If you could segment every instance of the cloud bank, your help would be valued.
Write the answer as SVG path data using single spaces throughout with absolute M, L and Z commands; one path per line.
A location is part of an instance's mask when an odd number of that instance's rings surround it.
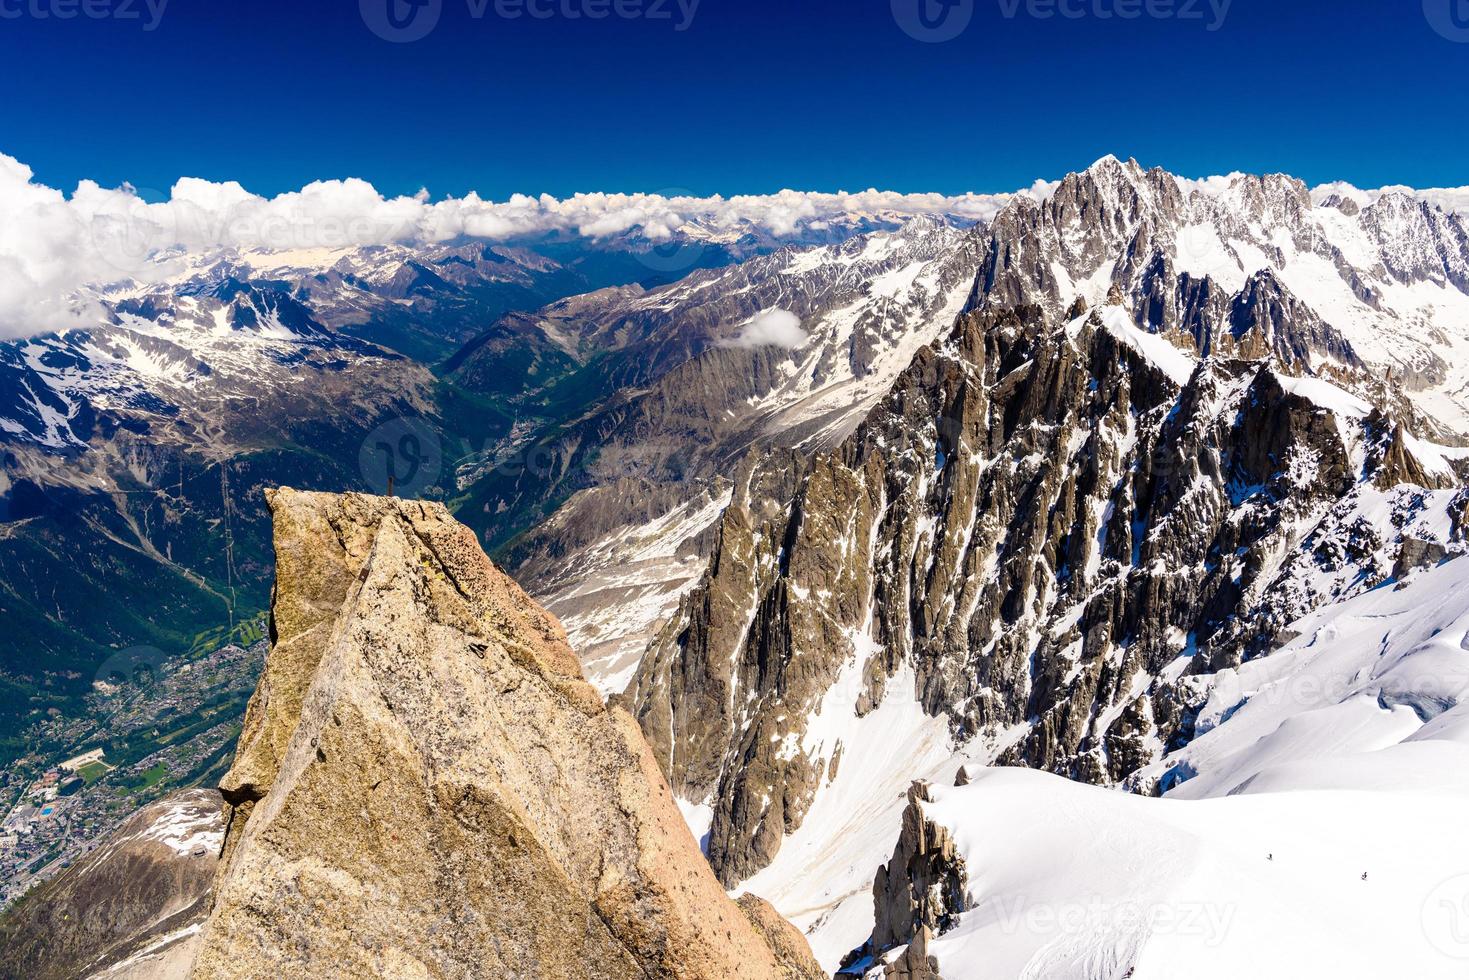
M 1311 194 L 1313 202 L 1319 204 L 1333 195 L 1352 200 L 1362 207 L 1370 206 L 1386 194 L 1403 194 L 1446 211 L 1469 217 L 1469 187 L 1416 189 L 1403 185 L 1391 185 L 1376 189 L 1361 189 L 1344 182 L 1333 182 L 1313 188 Z
M 0 153 L 0 339 L 74 327 L 96 313 L 76 297 L 84 287 L 130 281 L 156 282 L 180 270 L 182 257 L 222 248 L 291 249 L 401 243 L 430 244 L 464 236 L 501 241 L 562 231 L 601 240 L 639 227 L 650 240 L 664 240 L 692 221 L 715 230 L 755 227 L 780 240 L 844 214 L 886 212 L 907 215 L 942 213 L 978 221 L 992 217 L 1012 195 L 905 194 L 872 190 L 855 193 L 782 192 L 770 195 L 703 198 L 677 194 L 580 194 L 564 199 L 516 195 L 505 201 L 488 201 L 475 194 L 433 201 L 425 190 L 412 197 L 386 198 L 363 179 L 320 181 L 270 199 L 253 194 L 234 181 L 219 183 L 192 178 L 178 180 L 165 201 L 149 203 L 131 186 L 108 189 L 84 180 L 71 195 L 35 182 L 31 167 Z
M 269 199 L 251 193 L 238 183 L 181 178 L 163 200 L 150 203 L 131 186 L 108 189 L 86 179 L 70 195 L 36 182 L 30 167 L 0 152 L 0 340 L 93 323 L 98 311 L 84 299 L 88 286 L 162 280 L 181 271 L 187 258 L 226 248 L 293 249 L 388 244 L 431 244 L 466 236 L 499 242 L 560 232 L 604 240 L 638 227 L 652 241 L 664 240 L 692 222 L 715 232 L 758 229 L 777 239 L 792 238 L 843 215 L 880 212 L 898 215 L 944 214 L 976 221 L 991 219 L 1016 194 L 909 194 L 871 190 L 854 193 L 781 192 L 769 195 L 699 197 L 682 194 L 578 194 L 568 198 L 515 195 L 504 201 L 487 201 L 476 194 L 433 200 L 426 190 L 410 197 L 387 198 L 361 179 L 319 181 Z M 1401 190 L 1449 210 L 1469 215 L 1469 188 L 1414 191 L 1402 187 L 1363 192 L 1344 184 L 1316 188 L 1317 199 L 1332 191 L 1349 193 L 1366 204 L 1389 190 Z M 1019 193 L 1042 201 L 1057 184 L 1039 181 Z

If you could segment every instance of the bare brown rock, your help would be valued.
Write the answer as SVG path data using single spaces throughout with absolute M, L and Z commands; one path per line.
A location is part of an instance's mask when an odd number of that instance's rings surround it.
M 817 976 L 800 935 L 752 920 L 723 893 L 685 826 L 646 742 L 626 711 L 605 706 L 582 674 L 559 624 L 489 562 L 471 533 L 437 504 L 280 491 L 272 495 L 279 566 L 274 649 L 242 735 L 240 755 L 225 784 L 234 806 L 228 853 L 193 973 L 196 978 L 308 976 L 460 978 L 801 978 Z
M 889 864 L 879 869 L 873 886 L 875 922 L 870 950 L 877 955 L 895 947 L 916 942 L 916 937 L 928 933 L 942 935 L 957 924 L 959 915 L 969 908 L 968 877 L 964 862 L 948 829 L 927 819 L 920 805 L 930 799 L 925 784 L 917 783 L 909 790 L 909 805 L 904 814 L 902 831 Z
M 927 927 L 919 929 L 912 941 L 895 961 L 886 967 L 883 974 L 884 980 L 942 980 L 937 958 L 928 952 L 928 944 L 931 936 Z
M 786 920 L 764 899 L 748 893 L 737 898 L 737 904 L 786 969 L 786 975 L 792 977 L 825 975 L 820 965 L 815 959 L 805 938 L 791 923 Z

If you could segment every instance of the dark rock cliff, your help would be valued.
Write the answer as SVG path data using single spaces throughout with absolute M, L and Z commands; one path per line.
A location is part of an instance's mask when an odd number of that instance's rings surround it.
M 1194 369 L 1158 335 L 1142 336 L 1110 307 L 1064 327 L 1035 307 L 969 313 L 940 345 L 923 351 L 861 428 L 835 452 L 809 459 L 775 455 L 742 478 L 722 523 L 709 572 L 651 647 L 626 696 L 677 793 L 714 806 L 708 856 L 727 886 L 766 867 L 845 759 L 802 744 L 810 719 L 845 671 L 861 667 L 852 711 L 863 716 L 883 701 L 892 678 L 909 669 L 923 711 L 947 718 L 956 745 L 1009 732 L 998 759 L 1099 783 L 1120 782 L 1189 732 L 1191 704 L 1176 682 L 1183 675 L 1238 663 L 1266 649 L 1284 625 L 1342 582 L 1386 579 L 1395 556 L 1392 536 L 1362 526 L 1351 501 L 1364 487 L 1447 486 L 1453 478 L 1415 459 L 1408 436 L 1374 416 L 1315 400 L 1321 391 L 1284 375 L 1275 362 L 1213 358 Z M 1427 498 L 1393 499 L 1408 512 L 1430 506 Z

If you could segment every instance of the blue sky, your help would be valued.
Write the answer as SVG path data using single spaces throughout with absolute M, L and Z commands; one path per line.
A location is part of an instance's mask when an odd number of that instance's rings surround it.
M 157 18 L 157 0 L 0 0 L 0 62 L 10 78 L 0 108 L 0 150 L 34 167 L 38 180 L 69 190 L 82 176 L 161 192 L 181 175 L 238 180 L 257 193 L 273 194 L 318 178 L 360 176 L 392 195 L 427 187 L 434 195 L 685 189 L 698 194 L 802 190 L 1003 191 L 1058 176 L 1109 152 L 1193 176 L 1235 170 L 1286 170 L 1314 183 L 1339 177 L 1367 187 L 1397 181 L 1421 186 L 1469 184 L 1468 44 L 1469 0 L 1404 0 L 1326 3 L 1315 0 L 1232 0 L 1221 23 L 1214 0 L 1059 0 L 1080 17 L 1043 16 L 1057 0 L 948 0 L 969 25 L 952 40 L 926 44 L 903 32 L 919 0 L 706 0 L 666 0 L 667 18 L 566 16 L 621 4 L 625 14 L 665 0 L 442 0 L 437 26 L 419 41 L 389 44 L 366 26 L 399 0 L 170 0 Z M 122 3 L 136 17 L 57 17 L 82 3 L 99 13 Z M 501 17 L 495 6 L 527 3 L 551 17 Z M 1137 19 L 1101 16 L 1131 3 L 1144 9 Z M 954 28 L 935 6 L 929 22 Z

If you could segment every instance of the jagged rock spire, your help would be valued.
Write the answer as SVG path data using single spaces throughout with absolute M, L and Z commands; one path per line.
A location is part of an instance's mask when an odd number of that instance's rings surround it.
M 562 978 L 731 978 L 800 980 L 822 976 L 802 936 L 756 899 L 737 906 L 720 888 L 690 835 L 636 725 L 623 709 L 607 707 L 586 680 L 559 624 L 488 561 L 472 534 L 438 504 L 279 490 L 271 496 L 280 569 L 275 598 L 275 647 L 249 713 L 238 759 L 225 784 L 234 807 L 228 848 L 193 974 L 197 978 L 311 975 Z

